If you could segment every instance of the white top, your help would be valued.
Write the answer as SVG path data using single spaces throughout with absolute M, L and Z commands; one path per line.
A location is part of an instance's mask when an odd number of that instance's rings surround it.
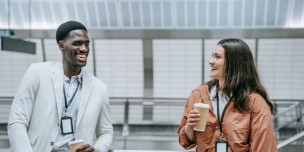
M 60 152 L 69 151 L 68 144 L 68 142 L 73 140 L 75 139 L 75 135 L 77 116 L 79 108 L 80 97 L 82 80 L 82 72 L 79 73 L 81 74 L 74 76 L 72 76 L 71 79 L 64 75 L 64 87 L 66 91 L 67 102 L 71 102 L 68 107 L 67 110 L 67 116 L 71 117 L 72 118 L 73 128 L 74 133 L 72 134 L 62 135 L 61 130 L 59 133 L 52 150 L 58 152 Z M 61 117 L 64 117 L 65 115 L 65 108 L 63 108 Z M 74 93 L 76 93 L 75 96 L 75 97 L 72 102 L 71 99 Z M 65 99 L 63 99 L 63 107 L 65 107 Z M 78 86 L 78 91 L 77 89 Z
M 212 101 L 212 105 L 214 110 L 215 115 L 218 117 L 217 114 L 218 109 L 217 106 L 217 99 L 215 98 L 216 94 L 216 87 L 214 87 L 211 89 L 210 96 L 210 100 Z M 222 92 L 219 92 L 218 96 L 219 98 L 219 108 L 220 112 L 219 110 L 220 115 L 221 115 L 224 109 L 224 108 L 228 102 L 226 98 L 225 97 Z

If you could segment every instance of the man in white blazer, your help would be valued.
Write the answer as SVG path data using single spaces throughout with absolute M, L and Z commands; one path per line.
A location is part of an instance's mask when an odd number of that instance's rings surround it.
M 11 151 L 16 152 L 58 152 L 69 151 L 68 142 L 73 140 L 82 139 L 86 144 L 77 149 L 77 152 L 84 152 L 94 151 L 107 152 L 113 140 L 113 129 L 110 117 L 109 102 L 106 85 L 83 69 L 86 64 L 87 58 L 89 51 L 89 39 L 86 27 L 80 23 L 75 21 L 70 21 L 64 23 L 59 26 L 56 32 L 56 39 L 59 47 L 62 53 L 62 61 L 56 61 L 40 63 L 34 63 L 29 67 L 24 76 L 12 104 L 9 117 L 8 128 L 8 135 L 11 147 Z

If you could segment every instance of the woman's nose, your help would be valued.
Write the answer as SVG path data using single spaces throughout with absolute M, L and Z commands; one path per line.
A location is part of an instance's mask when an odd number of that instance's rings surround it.
M 211 57 L 208 62 L 209 62 L 210 65 L 214 64 L 214 62 L 213 57 Z

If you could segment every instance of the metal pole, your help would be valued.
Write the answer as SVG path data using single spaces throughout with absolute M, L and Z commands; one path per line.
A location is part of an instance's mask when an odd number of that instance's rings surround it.
M 8 28 L 10 32 L 10 7 L 11 9 L 10 4 L 10 0 L 8 0 L 8 7 L 7 5 L 8 9 L 8 15 L 7 13 L 8 17 L 7 16 L 8 19 Z
M 296 126 L 297 126 L 296 130 L 296 134 L 299 134 L 301 131 L 301 102 L 299 102 L 298 106 L 296 108 L 296 119 L 297 117 Z M 300 151 L 301 151 L 302 147 L 301 149 L 302 145 L 301 144 L 302 140 L 300 139 L 301 140 L 297 140 L 297 150 Z
M 28 11 L 29 19 L 29 41 L 31 41 L 32 35 L 31 25 L 33 24 L 31 24 L 32 20 L 31 9 L 31 0 L 29 0 L 28 8 L 29 12 Z
M 128 119 L 129 117 L 129 98 L 127 98 L 125 103 L 124 116 L 124 122 L 123 127 L 122 134 L 124 141 L 123 145 L 124 144 L 123 148 L 126 149 L 127 135 L 128 137 L 129 131 Z
M 273 100 L 274 115 L 275 115 L 279 114 L 277 112 L 278 108 L 277 105 L 276 100 Z M 279 117 L 275 117 L 273 120 L 274 126 L 274 128 L 278 128 L 279 127 L 278 120 Z M 280 138 L 279 130 L 278 130 L 274 133 L 276 133 L 276 139 L 279 140 Z
M 299 118 L 299 123 L 300 127 L 299 125 L 300 132 L 299 130 L 300 133 L 303 129 L 302 120 L 302 115 L 303 117 L 302 112 L 302 103 L 304 102 L 300 101 L 299 108 L 299 115 L 300 113 Z M 304 151 L 302 150 L 303 148 L 303 139 L 302 137 L 299 141 L 300 147 L 300 151 Z
M 95 43 L 95 39 L 92 39 L 92 46 L 93 60 L 93 73 L 95 77 L 96 75 L 96 56 Z

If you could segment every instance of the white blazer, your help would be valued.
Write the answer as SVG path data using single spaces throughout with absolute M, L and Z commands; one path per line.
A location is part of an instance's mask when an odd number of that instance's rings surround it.
M 61 61 L 51 61 L 53 62 L 35 63 L 30 66 L 24 76 L 12 104 L 9 117 L 8 128 L 8 135 L 12 151 L 15 152 L 52 152 L 51 151 L 60 129 L 60 122 L 63 105 L 63 65 Z M 76 139 L 82 139 L 87 143 L 97 148 L 102 152 L 107 152 L 113 140 L 113 129 L 110 118 L 109 101 L 106 85 L 83 69 L 82 82 L 82 89 L 81 96 L 77 118 L 75 136 Z

